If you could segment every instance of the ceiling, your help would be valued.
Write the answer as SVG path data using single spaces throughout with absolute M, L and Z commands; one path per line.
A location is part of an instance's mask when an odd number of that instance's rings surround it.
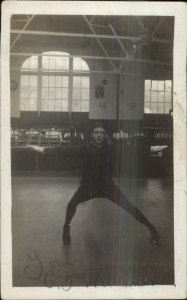
M 102 16 L 98 15 L 94 16 L 73 15 L 13 15 L 11 21 L 11 54 L 19 56 L 29 52 L 34 53 L 37 46 L 57 45 L 62 46 L 63 44 L 75 51 L 71 54 L 76 54 L 75 49 L 82 49 L 82 53 L 87 56 L 87 59 L 101 60 L 105 60 L 112 71 L 119 71 L 123 68 L 124 62 L 154 65 L 159 65 L 168 68 L 172 68 L 173 56 L 174 17 L 150 16 Z

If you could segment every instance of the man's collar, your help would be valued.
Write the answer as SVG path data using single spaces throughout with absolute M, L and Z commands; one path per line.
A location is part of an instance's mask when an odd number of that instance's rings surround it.
M 107 143 L 105 142 L 103 142 L 103 143 L 99 145 L 97 144 L 93 141 L 92 142 L 95 148 L 100 149 Z

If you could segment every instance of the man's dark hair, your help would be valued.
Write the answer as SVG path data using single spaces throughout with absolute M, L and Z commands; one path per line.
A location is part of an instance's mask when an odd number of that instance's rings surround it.
M 106 132 L 106 129 L 103 123 L 99 121 L 97 122 L 95 122 L 92 127 L 92 132 L 93 132 L 95 128 L 101 128 L 105 130 Z

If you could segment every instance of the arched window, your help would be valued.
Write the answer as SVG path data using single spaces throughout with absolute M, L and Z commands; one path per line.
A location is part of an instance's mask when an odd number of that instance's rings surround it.
M 69 53 L 59 52 L 45 52 L 40 55 L 32 56 L 25 60 L 21 68 L 21 79 L 20 102 L 20 111 L 37 111 L 80 112 L 89 112 L 89 68 L 86 62 L 82 58 L 76 57 L 72 57 Z

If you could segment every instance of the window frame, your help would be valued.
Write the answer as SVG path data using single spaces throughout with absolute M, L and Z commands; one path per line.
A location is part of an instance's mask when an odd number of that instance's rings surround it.
M 170 78 L 170 80 L 165 79 L 161 80 L 145 79 L 144 80 L 144 114 L 160 114 L 165 115 L 170 114 L 171 111 L 173 111 L 173 82 Z M 166 93 L 168 93 L 167 89 L 166 88 L 166 82 L 169 81 L 171 82 L 171 87 L 170 94 L 171 98 L 170 102 L 168 101 L 166 101 Z M 160 93 L 163 92 L 164 97 L 163 101 L 159 101 L 158 98 L 159 93 Z M 161 90 L 158 88 L 159 82 L 164 82 L 164 88 L 165 89 Z M 145 106 L 147 102 L 149 104 L 150 112 L 145 112 Z M 162 104 L 163 104 L 164 108 L 163 107 L 164 112 L 159 112 L 158 106 Z M 157 87 L 156 89 L 152 89 L 152 82 L 155 81 L 157 82 Z M 151 110 L 151 106 L 152 104 L 156 105 L 156 112 L 152 112 Z M 152 97 L 153 91 L 156 95 L 156 101 L 152 101 Z M 146 81 L 150 81 L 150 85 L 149 89 L 146 89 Z M 146 101 L 145 96 L 147 92 L 149 95 L 149 101 Z M 166 106 L 169 105 L 170 105 L 170 109 L 166 111 Z
M 75 56 L 75 57 L 71 56 L 69 53 L 59 52 L 62 55 L 57 54 L 57 55 L 50 53 L 54 51 L 47 51 L 49 52 L 44 52 L 40 55 L 32 55 L 38 57 L 38 68 L 36 69 L 28 69 L 23 70 L 23 65 L 26 60 L 31 58 L 32 56 L 28 57 L 22 64 L 20 71 L 20 111 L 23 112 L 27 111 L 42 112 L 71 112 L 69 113 L 76 112 L 89 112 L 90 94 L 90 74 L 89 67 L 86 61 L 84 60 L 80 57 Z M 68 98 L 67 100 L 68 104 L 68 108 L 67 110 L 63 110 L 61 105 L 61 110 L 43 110 L 42 107 L 42 101 L 44 101 L 42 98 L 42 92 L 43 88 L 42 79 L 43 76 L 53 76 L 57 77 L 68 76 L 69 83 L 68 90 Z M 31 109 L 23 110 L 21 107 L 21 91 L 22 87 L 21 82 L 21 77 L 23 76 L 37 76 L 37 109 L 35 110 L 29 110 Z M 74 76 L 85 77 L 89 78 L 88 79 L 88 91 L 89 97 L 85 100 L 80 98 L 80 103 L 79 110 L 73 110 L 73 101 L 77 99 L 73 99 L 73 80 Z M 42 59 L 44 56 L 59 57 L 68 57 L 69 61 L 69 68 L 66 72 L 66 70 L 51 70 L 53 71 L 43 69 L 42 66 Z M 78 58 L 82 60 L 88 66 L 88 70 L 73 70 L 73 62 L 74 58 Z M 88 110 L 84 111 L 81 111 L 81 102 L 83 101 L 87 101 L 88 103 Z M 54 98 L 54 102 L 59 100 L 55 99 Z M 58 101 L 65 101 L 66 100 L 61 99 L 61 100 Z M 81 89 L 81 87 L 78 88 Z M 48 101 L 50 101 L 49 98 Z

